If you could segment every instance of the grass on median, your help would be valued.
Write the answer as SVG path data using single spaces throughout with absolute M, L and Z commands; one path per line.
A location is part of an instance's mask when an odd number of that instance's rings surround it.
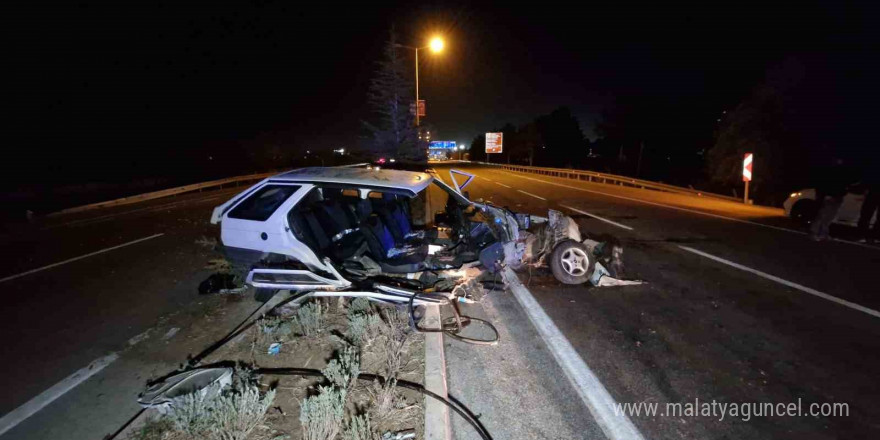
M 365 300 L 351 301 L 346 310 L 328 306 L 325 299 L 314 299 L 299 307 L 279 308 L 277 316 L 264 316 L 248 331 L 204 360 L 206 364 L 225 361 L 245 361 L 254 366 L 320 368 L 327 379 L 295 376 L 263 376 L 260 390 L 272 388 L 278 392 L 264 418 L 246 439 L 252 440 L 297 439 L 318 439 L 335 432 L 334 439 L 378 440 L 381 433 L 416 429 L 420 436 L 423 429 L 423 397 L 417 393 L 396 386 L 396 380 L 376 384 L 353 379 L 362 371 L 418 382 L 422 381 L 424 368 L 423 337 L 409 330 L 405 312 L 384 305 L 378 306 Z M 161 434 L 163 428 L 167 432 L 169 416 L 151 425 L 138 440 L 188 440 L 197 438 L 214 439 L 206 436 L 200 437 L 174 430 L 173 434 Z M 267 354 L 269 344 L 282 342 L 280 354 Z M 307 337 L 302 329 L 302 322 L 312 323 L 312 335 Z M 351 338 L 352 327 L 359 328 L 363 330 L 358 338 Z M 199 426 L 201 418 L 195 418 L 194 426 Z M 192 406 L 206 410 L 193 401 Z M 388 365 L 398 365 L 389 371 Z M 222 440 L 239 438 L 228 436 Z

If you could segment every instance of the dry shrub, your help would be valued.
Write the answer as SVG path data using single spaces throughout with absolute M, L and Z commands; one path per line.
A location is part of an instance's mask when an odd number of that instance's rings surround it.
M 292 321 L 299 334 L 309 337 L 315 336 L 322 331 L 325 323 L 325 318 L 326 308 L 319 302 L 310 302 L 297 309 L 296 313 L 292 319 Z

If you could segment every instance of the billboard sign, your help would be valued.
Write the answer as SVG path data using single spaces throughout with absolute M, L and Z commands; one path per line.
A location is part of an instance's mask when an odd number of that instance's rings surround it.
M 485 153 L 490 154 L 495 154 L 502 153 L 503 147 L 503 133 L 499 132 L 495 133 L 486 133 Z
M 437 149 L 456 150 L 456 141 L 430 141 L 429 144 L 429 149 Z
M 426 115 L 426 101 L 424 100 L 418 100 L 418 116 L 421 117 L 425 117 Z M 415 115 L 415 103 L 411 103 L 410 106 L 410 113 L 414 115 Z

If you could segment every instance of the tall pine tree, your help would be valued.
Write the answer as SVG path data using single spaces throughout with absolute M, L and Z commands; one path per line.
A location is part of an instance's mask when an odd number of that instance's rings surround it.
M 395 157 L 398 161 L 423 162 L 427 160 L 425 148 L 421 147 L 411 108 L 415 101 L 413 82 L 409 79 L 414 75 L 406 58 L 401 56 L 393 29 L 385 46 L 383 57 L 379 62 L 368 91 L 368 101 L 375 116 L 375 123 L 363 122 L 371 135 L 371 149 L 374 154 L 387 157 Z

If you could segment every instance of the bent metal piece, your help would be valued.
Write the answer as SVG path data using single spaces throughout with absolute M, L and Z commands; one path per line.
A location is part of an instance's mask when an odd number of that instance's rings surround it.
M 473 174 L 458 170 L 454 169 L 449 170 L 451 180 L 457 192 L 461 194 L 463 189 L 473 180 L 475 176 Z M 455 178 L 455 174 L 456 175 L 466 176 L 467 178 L 464 183 L 463 182 L 460 186 Z
M 196 394 L 203 398 L 210 398 L 217 394 L 224 388 L 232 384 L 233 369 L 225 366 L 220 368 L 203 368 L 186 371 L 170 376 L 159 382 L 153 384 L 139 397 L 138 402 L 143 408 L 155 408 L 162 412 L 166 411 L 186 396 Z

